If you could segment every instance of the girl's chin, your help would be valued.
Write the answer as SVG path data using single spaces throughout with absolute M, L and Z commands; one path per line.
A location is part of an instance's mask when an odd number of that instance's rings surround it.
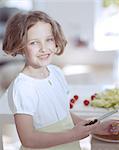
M 51 64 L 49 63 L 42 63 L 34 65 L 33 66 L 34 69 L 38 69 L 42 67 L 47 67 L 47 65 Z
M 42 66 L 46 66 L 50 64 L 52 59 L 52 56 L 50 55 L 47 57 L 41 57 L 34 61 L 36 62 L 33 62 L 37 65 L 34 65 L 39 67 Z
M 47 60 L 43 61 L 40 61 L 39 65 L 40 63 L 40 66 L 46 66 L 50 64 L 51 62 L 51 60 Z

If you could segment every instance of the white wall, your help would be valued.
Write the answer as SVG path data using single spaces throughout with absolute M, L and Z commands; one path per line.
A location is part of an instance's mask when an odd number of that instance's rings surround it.
M 34 9 L 41 10 L 45 11 L 46 12 L 51 16 L 57 20 L 62 26 L 67 37 L 72 37 L 77 36 L 85 40 L 87 40 L 92 41 L 93 39 L 94 20 L 94 4 L 95 4 L 94 0 L 61 0 L 53 1 L 44 0 L 44 3 L 43 0 L 38 0 L 40 1 L 36 1 L 36 4 Z

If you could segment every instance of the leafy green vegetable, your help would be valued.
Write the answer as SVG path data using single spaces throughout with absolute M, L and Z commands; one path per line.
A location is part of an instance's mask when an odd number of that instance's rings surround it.
M 90 104 L 92 104 L 90 105 L 96 107 L 111 108 L 119 108 L 119 88 L 115 88 L 113 89 L 107 89 L 104 91 L 96 94 L 95 98 L 92 100 Z

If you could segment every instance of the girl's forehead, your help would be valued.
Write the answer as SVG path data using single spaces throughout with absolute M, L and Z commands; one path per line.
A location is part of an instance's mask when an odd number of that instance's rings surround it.
M 41 21 L 38 22 L 28 30 L 28 35 L 40 33 L 44 34 L 43 33 L 47 34 L 46 33 L 50 34 L 48 33 L 52 33 L 52 27 L 50 23 L 40 22 Z
M 53 34 L 52 31 L 52 27 L 50 23 L 40 22 L 41 21 L 38 22 L 28 30 L 27 37 L 28 40 L 37 39 L 44 38 L 50 36 L 54 35 Z

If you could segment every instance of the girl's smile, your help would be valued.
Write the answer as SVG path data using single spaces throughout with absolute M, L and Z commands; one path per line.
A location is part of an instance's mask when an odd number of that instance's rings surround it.
M 40 21 L 38 22 L 28 30 L 27 38 L 28 38 L 27 46 L 25 50 L 25 55 L 27 62 L 27 66 L 31 66 L 33 68 L 37 68 L 41 67 L 46 66 L 50 63 L 53 55 L 54 55 L 54 51 L 56 48 L 54 37 L 52 32 L 52 28 L 50 24 L 49 23 L 41 22 Z
M 47 54 L 42 54 L 38 56 L 40 59 L 44 60 L 49 58 L 51 54 L 49 53 L 45 53 Z

